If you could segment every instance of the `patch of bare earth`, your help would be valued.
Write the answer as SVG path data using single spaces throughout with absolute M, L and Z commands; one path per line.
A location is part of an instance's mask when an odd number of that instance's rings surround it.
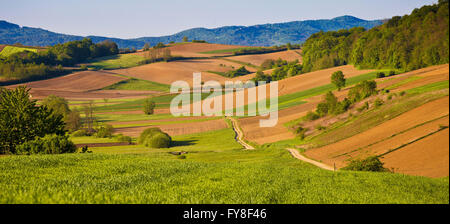
M 364 157 L 368 155 L 375 155 L 385 153 L 401 145 L 415 140 L 420 137 L 436 131 L 441 123 L 448 124 L 449 104 L 449 96 L 430 102 L 400 115 L 375 127 L 351 137 L 323 147 L 308 150 L 305 154 L 310 157 L 330 165 L 336 164 L 337 168 L 345 166 L 350 158 Z M 448 150 L 448 147 L 443 144 L 441 150 Z
M 181 123 L 173 124 L 159 125 L 139 127 L 117 128 L 115 130 L 116 133 L 121 133 L 125 135 L 133 137 L 137 137 L 146 129 L 152 127 L 159 127 L 163 131 L 167 133 L 172 136 L 190 134 L 218 130 L 224 129 L 228 127 L 227 123 L 222 119 L 213 120 L 191 123 Z

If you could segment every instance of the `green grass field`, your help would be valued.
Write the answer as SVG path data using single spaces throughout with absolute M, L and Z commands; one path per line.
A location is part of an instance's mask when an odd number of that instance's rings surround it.
M 21 52 L 28 51 L 37 53 L 38 50 L 34 48 L 17 47 L 15 46 L 5 46 L 1 52 L 0 53 L 0 57 L 7 57 L 13 54 Z
M 118 54 L 120 55 L 115 55 L 98 58 L 97 58 L 90 62 L 87 66 L 89 68 L 93 68 L 98 70 L 103 69 L 108 70 L 115 69 L 128 68 L 138 66 L 140 62 L 141 62 L 146 59 L 145 58 L 141 56 L 130 54 Z
M 428 203 L 449 204 L 449 177 L 437 179 L 389 173 L 340 171 L 336 172 L 326 171 L 293 158 L 285 148 L 289 146 L 305 143 L 328 144 L 350 136 L 379 124 L 386 116 L 394 117 L 417 106 L 448 94 L 448 81 L 435 83 L 412 89 L 404 96 L 394 98 L 389 106 L 384 105 L 368 113 L 364 113 L 348 121 L 337 123 L 318 136 L 304 140 L 294 139 L 258 146 L 256 150 L 246 150 L 235 140 L 236 134 L 230 127 L 220 130 L 177 136 L 172 136 L 173 142 L 172 147 L 167 149 L 153 149 L 138 145 L 99 147 L 89 148 L 93 153 L 79 153 L 58 155 L 0 156 L 0 203 L 195 203 L 236 203 L 279 204 L 357 203 Z M 146 115 L 142 114 L 116 114 L 107 112 L 138 110 L 142 110 L 143 99 L 110 99 L 107 104 L 104 100 L 94 100 L 98 105 L 95 110 L 95 117 L 101 122 L 131 121 L 131 124 L 115 125 L 115 127 L 131 127 L 164 124 L 195 122 L 213 119 L 224 119 L 214 117 L 205 119 L 161 122 L 156 120 L 174 118 L 171 114 Z M 280 97 L 279 101 L 281 109 L 304 103 L 307 98 L 325 93 L 336 88 L 330 84 Z M 146 90 L 165 89 L 165 85 L 134 79 L 129 79 L 106 88 L 108 89 L 135 89 Z M 118 142 L 115 138 L 70 137 L 74 143 L 111 143 Z M 167 108 L 175 95 L 153 96 L 158 108 Z M 375 79 L 376 71 L 348 79 L 347 85 L 352 85 L 364 80 Z M 76 107 L 87 101 L 70 101 L 71 107 Z M 173 155 L 168 152 L 188 152 L 182 156 Z M 203 100 L 211 94 L 202 94 Z M 145 120 L 149 122 L 132 123 Z
M 165 84 L 158 83 L 134 78 L 129 78 L 131 79 L 124 80 L 107 87 L 103 88 L 105 90 L 146 90 L 164 92 L 169 92 L 170 88 L 170 86 Z
M 129 146 L 94 148 L 92 154 L 43 155 L 27 156 L 0 156 L 0 186 L 3 192 L 0 196 L 0 203 L 239 203 L 445 203 L 449 203 L 449 178 L 434 179 L 386 173 L 374 173 L 341 171 L 336 173 L 320 169 L 292 158 L 285 149 L 269 148 L 244 151 L 234 140 L 234 133 L 230 128 L 201 134 L 178 136 L 173 139 L 178 146 L 168 149 L 151 149 L 138 146 Z M 188 151 L 185 159 L 169 154 L 170 151 Z

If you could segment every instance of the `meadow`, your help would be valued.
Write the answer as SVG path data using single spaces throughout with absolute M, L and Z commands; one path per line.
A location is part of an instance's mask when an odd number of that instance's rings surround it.
M 449 203 L 448 178 L 434 179 L 396 174 L 341 171 L 337 172 L 325 171 L 292 158 L 286 150 L 277 148 L 269 148 L 254 150 L 242 150 L 240 145 L 234 141 L 234 132 L 230 128 L 201 134 L 178 136 L 173 140 L 179 145 L 169 149 L 149 149 L 138 146 L 93 148 L 93 153 L 87 154 L 45 155 L 0 157 L 0 185 L 3 189 L 0 195 L 0 203 L 173 203 L 332 203 Z M 186 158 L 167 153 L 171 151 L 187 151 Z
M 13 54 L 21 52 L 28 51 L 37 53 L 38 50 L 34 48 L 19 47 L 13 46 L 5 46 L 0 52 L 0 57 L 7 57 Z
M 104 56 L 106 57 L 97 58 L 89 62 L 88 68 L 92 68 L 98 70 L 103 69 L 108 70 L 126 68 L 134 67 L 139 65 L 139 63 L 145 60 L 145 58 L 141 56 L 130 54 L 118 54 L 120 55 Z

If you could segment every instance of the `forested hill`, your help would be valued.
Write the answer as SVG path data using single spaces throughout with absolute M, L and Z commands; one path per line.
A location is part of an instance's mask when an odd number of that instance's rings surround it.
M 191 40 L 203 40 L 212 43 L 254 46 L 266 46 L 279 45 L 289 43 L 301 43 L 307 39 L 311 34 L 321 31 L 328 31 L 344 29 L 348 29 L 354 27 L 362 27 L 369 29 L 383 23 L 379 20 L 369 21 L 350 16 L 343 16 L 328 20 L 312 20 L 250 26 L 229 26 L 212 29 L 200 28 L 196 28 L 183 31 L 173 35 L 158 37 L 145 37 L 133 39 L 124 39 L 93 36 L 88 36 L 93 42 L 97 43 L 106 40 L 110 40 L 118 44 L 119 48 L 142 48 L 146 42 L 153 46 L 160 42 L 167 44 L 172 41 L 176 42 L 180 42 L 185 35 Z M 19 43 L 30 46 L 46 46 L 76 40 L 81 40 L 84 38 L 79 36 L 60 34 L 39 28 L 23 27 L 4 21 L 0 21 L 0 44 L 12 44 Z
M 449 9 L 448 0 L 440 0 L 438 4 L 423 7 L 419 9 L 415 9 L 410 15 L 406 15 L 402 17 L 394 17 L 381 26 L 376 27 L 370 30 L 366 30 L 359 28 L 355 28 L 348 30 L 342 30 L 334 32 L 320 32 L 313 35 L 303 44 L 304 64 L 303 70 L 306 72 L 340 65 L 351 64 L 364 68 L 392 68 L 407 71 L 416 69 L 432 65 L 449 63 Z

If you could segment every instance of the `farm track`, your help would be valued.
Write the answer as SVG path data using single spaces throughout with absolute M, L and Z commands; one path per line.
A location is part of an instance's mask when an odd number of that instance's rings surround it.
M 309 159 L 299 153 L 296 149 L 288 148 L 287 149 L 293 157 L 305 162 L 309 163 L 318 167 L 327 170 L 334 171 L 336 170 L 332 167 L 322 163 Z
M 236 134 L 235 138 L 238 143 L 242 145 L 245 149 L 249 150 L 253 150 L 254 148 L 254 147 L 250 145 L 243 140 L 243 133 L 241 129 L 239 127 L 238 121 L 235 119 L 231 117 L 227 117 L 230 119 L 232 126 L 233 129 Z

